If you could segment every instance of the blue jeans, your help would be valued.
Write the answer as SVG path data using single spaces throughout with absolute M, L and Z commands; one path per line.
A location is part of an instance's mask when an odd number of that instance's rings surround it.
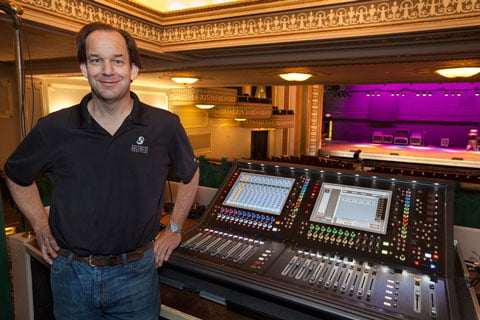
M 57 320 L 69 319 L 67 320 L 123 319 L 158 320 L 160 315 L 160 291 L 158 275 L 154 262 L 153 247 L 147 251 L 141 259 L 133 262 L 126 262 L 114 266 L 92 267 L 87 263 L 73 260 L 73 253 L 66 258 L 59 256 L 53 261 L 50 272 L 54 306 L 54 315 Z

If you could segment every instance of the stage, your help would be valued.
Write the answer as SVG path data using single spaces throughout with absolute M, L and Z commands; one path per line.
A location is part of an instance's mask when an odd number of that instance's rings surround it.
M 360 159 L 366 160 L 385 161 L 390 161 L 407 163 L 470 168 L 476 168 L 480 169 L 480 151 L 468 151 L 464 149 L 432 146 L 422 146 L 402 145 L 386 144 L 327 141 L 323 143 L 319 151 L 319 156 L 328 156 L 348 158 L 352 159 L 354 154 L 357 150 L 361 150 Z

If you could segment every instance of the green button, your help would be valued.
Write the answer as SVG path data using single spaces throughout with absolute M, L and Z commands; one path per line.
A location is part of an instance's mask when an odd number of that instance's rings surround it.
M 331 228 L 327 228 L 327 232 L 330 233 L 331 232 Z
M 310 225 L 309 229 L 310 228 L 312 230 L 316 227 L 314 225 Z
M 327 229 L 323 226 L 321 228 L 322 233 L 323 232 Z
M 320 228 L 321 227 L 317 226 L 316 225 L 315 230 L 319 231 L 317 230 L 320 230 Z

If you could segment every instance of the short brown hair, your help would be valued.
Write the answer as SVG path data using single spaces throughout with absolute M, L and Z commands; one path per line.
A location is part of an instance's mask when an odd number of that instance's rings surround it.
M 89 34 L 95 31 L 99 30 L 117 32 L 125 39 L 126 44 L 129 56 L 129 60 L 131 64 L 135 64 L 139 69 L 143 68 L 142 60 L 135 41 L 133 37 L 127 32 L 123 30 L 114 27 L 108 24 L 103 23 L 99 22 L 95 22 L 86 25 L 81 28 L 76 37 L 77 53 L 77 57 L 79 64 L 83 64 L 87 62 L 86 49 L 86 40 Z

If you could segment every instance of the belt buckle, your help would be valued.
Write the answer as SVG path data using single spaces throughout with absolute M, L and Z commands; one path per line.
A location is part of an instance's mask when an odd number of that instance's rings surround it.
M 88 262 L 89 266 L 93 267 L 102 266 L 109 265 L 107 266 L 112 266 L 117 264 L 117 256 L 113 255 L 105 256 L 101 257 L 105 260 L 105 263 L 100 263 L 99 265 L 95 265 L 92 260 L 96 257 L 94 255 L 90 255 L 88 258 Z
M 88 258 L 88 262 L 89 266 L 94 267 L 95 267 L 97 266 L 92 263 L 93 255 L 90 255 Z

